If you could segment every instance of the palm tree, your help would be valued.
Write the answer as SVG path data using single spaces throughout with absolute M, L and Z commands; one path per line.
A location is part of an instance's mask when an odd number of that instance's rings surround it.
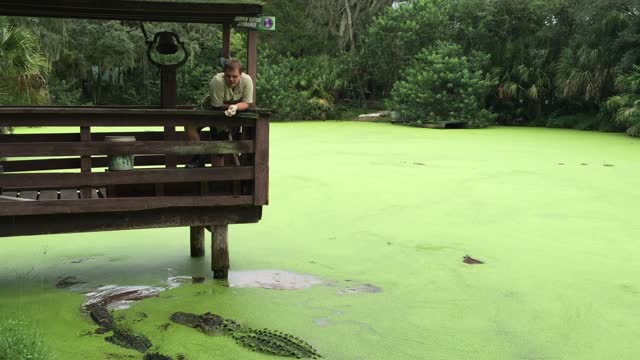
M 598 103 L 615 92 L 616 68 L 620 62 L 621 54 L 613 50 L 611 44 L 615 43 L 619 36 L 629 25 L 629 19 L 623 14 L 616 11 L 611 11 L 602 16 L 601 20 L 595 22 L 587 28 L 587 32 L 582 36 L 574 46 L 564 49 L 561 55 L 556 68 L 557 72 L 556 83 L 560 95 L 566 97 L 582 97 L 585 101 Z
M 528 99 L 532 111 L 535 117 L 541 114 L 543 100 L 548 97 L 552 85 L 552 81 L 549 72 L 550 52 L 546 50 L 530 50 L 519 60 L 522 62 L 504 76 L 508 78 L 499 89 L 503 94 L 511 98 L 522 99 Z
M 620 124 L 628 127 L 627 134 L 638 137 L 640 136 L 640 66 L 635 65 L 631 74 L 618 76 L 616 83 L 622 92 L 620 95 L 614 96 L 608 99 L 605 104 L 605 109 L 610 112 L 614 120 Z
M 559 94 L 564 97 L 581 97 L 586 101 L 598 101 L 610 94 L 613 89 L 615 74 L 615 62 L 609 59 L 608 50 L 603 48 L 592 48 L 585 46 L 576 51 L 570 48 L 564 49 L 557 65 L 557 71 L 556 84 Z
M 37 41 L 31 33 L 26 29 L 14 26 L 6 17 L 0 17 L 0 104 L 24 105 L 29 104 L 41 104 L 47 101 L 45 75 L 48 68 L 46 59 L 40 54 Z

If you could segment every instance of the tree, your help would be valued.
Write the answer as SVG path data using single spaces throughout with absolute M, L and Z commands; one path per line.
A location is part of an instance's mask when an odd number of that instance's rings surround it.
M 578 33 L 574 42 L 563 50 L 556 67 L 557 75 L 555 82 L 558 94 L 568 98 L 580 98 L 586 103 L 596 107 L 603 100 L 612 95 L 615 91 L 614 85 L 617 74 L 617 70 L 622 54 L 615 51 L 612 46 L 629 26 L 628 15 L 618 10 L 618 1 L 612 1 L 608 2 L 600 1 L 577 13 Z
M 260 33 L 261 44 L 266 44 L 267 46 L 259 45 L 259 51 L 265 50 L 265 47 L 282 55 L 292 56 L 297 58 L 307 56 L 311 56 L 328 53 L 334 53 L 336 48 L 333 38 L 327 36 L 326 29 L 320 29 L 314 28 L 313 23 L 317 20 L 306 14 L 309 1 L 274 0 L 270 0 L 263 9 L 263 13 L 275 16 L 278 20 L 277 27 L 277 31 L 271 31 Z
M 520 64 L 502 74 L 502 82 L 499 87 L 498 98 L 502 99 L 509 98 L 513 98 L 521 102 L 527 101 L 530 104 L 529 109 L 533 118 L 541 114 L 543 99 L 549 99 L 552 91 L 552 75 L 549 71 L 550 56 L 549 50 L 543 49 L 526 50 Z
M 369 84 L 370 91 L 374 96 L 386 98 L 400 75 L 401 70 L 423 49 L 433 46 L 438 40 L 448 40 L 450 35 L 448 17 L 448 9 L 451 4 L 451 0 L 414 0 L 398 7 L 389 7 L 369 25 L 359 56 L 361 68 L 367 70 L 365 81 Z
M 39 52 L 37 39 L 27 29 L 15 26 L 6 17 L 0 17 L 0 104 L 40 104 L 46 102 L 47 97 L 44 77 L 47 71 L 47 64 L 45 59 Z
M 347 50 L 352 50 L 356 49 L 359 38 L 373 18 L 383 10 L 393 4 L 394 0 L 318 0 L 310 2 L 306 10 L 311 19 L 311 25 L 315 30 L 325 34 L 325 38 L 329 35 L 336 37 L 337 41 L 338 49 Z
M 391 109 L 398 113 L 401 119 L 420 124 L 445 124 L 450 122 L 463 123 L 473 127 L 481 127 L 489 125 L 493 120 L 495 116 L 484 109 L 486 97 L 496 84 L 483 69 L 488 65 L 489 55 L 473 51 L 469 56 L 465 56 L 461 47 L 452 43 L 439 42 L 432 48 L 423 50 L 415 58 L 412 65 L 402 72 L 402 79 L 394 84 L 388 104 Z

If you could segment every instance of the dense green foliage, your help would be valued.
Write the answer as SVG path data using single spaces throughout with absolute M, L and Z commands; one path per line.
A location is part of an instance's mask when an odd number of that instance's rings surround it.
M 37 40 L 28 29 L 19 28 L 10 23 L 6 18 L 0 17 L 0 104 L 39 104 L 45 101 L 44 86 L 44 78 L 47 68 L 46 61 L 39 51 Z
M 429 123 L 438 123 L 463 122 L 475 127 L 482 127 L 490 124 L 494 117 L 490 112 L 484 109 L 485 98 L 494 86 L 494 82 L 490 78 L 483 70 L 488 64 L 488 55 L 475 52 L 466 57 L 459 45 L 444 43 L 438 43 L 432 48 L 423 50 L 414 58 L 414 62 L 402 72 L 402 80 L 395 82 L 389 102 L 389 107 L 395 109 L 401 117 L 418 124 Z
M 633 136 L 640 136 L 640 66 L 634 66 L 633 71 L 629 74 L 621 75 L 618 80 L 618 84 L 623 94 L 609 98 L 606 103 L 606 110 L 610 112 L 614 120 L 627 128 L 627 133 Z
M 275 109 L 284 117 L 294 119 L 324 119 L 335 110 L 335 100 L 337 93 L 344 87 L 343 74 L 347 70 L 339 60 L 325 55 L 303 58 L 280 57 L 272 54 L 261 68 L 258 78 L 258 102 L 269 104 L 271 108 Z
M 440 42 L 456 44 L 466 59 L 472 59 L 474 53 L 486 54 L 487 61 L 482 69 L 483 90 L 473 96 L 474 105 L 465 111 L 451 107 L 447 118 L 431 116 L 458 103 L 450 98 L 448 103 L 429 103 L 410 115 L 415 121 L 458 120 L 478 125 L 487 122 L 486 110 L 496 114 L 496 123 L 505 125 L 566 126 L 585 129 L 627 130 L 630 135 L 638 134 L 630 102 L 637 93 L 632 85 L 640 55 L 640 5 L 637 0 L 365 0 L 321 0 L 310 2 L 286 0 L 266 0 L 263 13 L 277 16 L 278 31 L 260 33 L 260 63 L 258 69 L 258 106 L 275 109 L 280 119 L 318 119 L 340 116 L 342 110 L 382 106 L 404 106 L 397 98 L 403 90 L 429 97 L 426 86 L 435 85 L 425 79 L 436 75 L 429 67 L 416 65 Z M 0 89 L 0 101 L 4 103 L 35 103 L 47 101 L 63 105 L 94 104 L 157 104 L 159 91 L 157 71 L 146 62 L 144 39 L 137 23 L 43 19 L 1 19 L 2 32 L 25 36 L 27 46 L 12 51 L 27 60 L 24 68 L 2 66 L 11 71 L 13 81 L 2 81 L 6 89 Z M 177 31 L 188 45 L 192 58 L 178 73 L 179 103 L 196 104 L 206 93 L 208 81 L 219 68 L 221 29 L 215 26 L 180 24 L 146 24 L 149 33 L 164 30 Z M 245 60 L 244 33 L 240 31 L 233 34 L 232 56 Z M 476 73 L 470 61 L 458 63 L 460 72 Z M 412 91 L 407 88 L 409 72 L 414 80 Z M 38 86 L 37 78 L 46 78 L 46 87 Z M 472 121 L 472 108 L 477 109 L 476 119 Z

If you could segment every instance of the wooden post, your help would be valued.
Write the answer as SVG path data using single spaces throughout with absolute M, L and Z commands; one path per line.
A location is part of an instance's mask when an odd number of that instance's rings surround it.
M 205 234 L 203 226 L 191 226 L 190 229 L 190 245 L 191 245 L 190 249 L 191 257 L 201 257 L 205 255 Z
M 176 73 L 176 68 L 161 68 L 161 108 L 166 109 L 175 109 L 177 106 L 177 96 Z M 171 141 L 175 140 L 175 126 L 164 126 L 164 139 L 167 141 Z M 176 155 L 166 155 L 165 159 L 166 167 L 169 168 L 175 168 L 177 165 L 177 159 Z
M 211 160 L 212 167 L 220 167 L 225 166 L 224 155 L 218 154 L 214 154 L 210 156 Z M 217 133 L 215 132 L 216 128 L 214 127 L 210 127 L 210 136 L 212 141 L 228 140 L 226 139 L 220 139 L 216 137 Z
M 231 24 L 225 23 L 227 24 L 223 24 L 222 45 L 222 57 L 226 59 L 230 59 L 231 35 Z M 224 155 L 211 155 L 210 160 L 213 167 L 218 166 L 224 166 Z M 220 140 L 215 138 L 214 133 L 214 128 L 210 128 L 211 136 L 211 140 L 215 141 L 216 140 Z
M 212 259 L 211 268 L 215 279 L 225 279 L 228 277 L 229 263 L 228 234 L 228 224 L 216 225 L 212 226 L 211 261 Z
M 223 56 L 226 59 L 230 58 L 231 35 L 231 24 L 226 23 L 228 24 L 223 24 L 223 39 L 222 37 L 223 42 L 222 46 Z
M 177 109 L 177 91 L 176 68 L 161 68 L 161 108 L 166 109 Z M 201 226 L 192 226 L 190 229 L 190 253 L 192 257 L 200 257 L 204 256 L 204 228 Z M 172 141 L 176 140 L 176 133 L 175 126 L 164 126 L 164 140 L 168 141 Z M 165 166 L 168 168 L 177 168 L 177 155 L 165 155 Z M 155 184 L 155 190 L 156 196 L 165 196 L 164 184 Z
M 256 90 L 257 84 L 256 80 L 257 70 L 257 46 L 258 36 L 256 30 L 249 30 L 247 36 L 247 72 L 249 76 L 251 76 L 254 85 L 253 90 L 253 103 L 251 104 L 251 108 L 256 108 Z
M 255 173 L 254 190 L 254 205 L 258 206 L 267 205 L 268 203 L 269 165 L 269 115 L 262 115 L 256 120 L 255 135 L 255 140 L 254 169 Z
M 81 156 L 81 172 L 84 173 L 88 172 L 92 172 L 92 160 L 90 155 L 88 156 Z M 86 126 L 82 126 L 80 129 L 80 136 L 81 142 L 91 142 L 91 132 L 90 127 Z M 83 187 L 81 190 L 81 199 L 90 199 L 94 197 L 95 190 L 91 187 Z

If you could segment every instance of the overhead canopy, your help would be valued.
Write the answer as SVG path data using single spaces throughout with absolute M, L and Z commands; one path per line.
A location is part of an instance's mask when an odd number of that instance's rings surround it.
M 157 0 L 153 1 L 137 0 L 50 0 L 46 1 L 38 0 L 0 0 L 0 15 L 13 16 L 74 18 L 110 20 L 203 23 L 231 23 L 236 16 L 256 16 L 261 14 L 263 2 L 254 0 Z

